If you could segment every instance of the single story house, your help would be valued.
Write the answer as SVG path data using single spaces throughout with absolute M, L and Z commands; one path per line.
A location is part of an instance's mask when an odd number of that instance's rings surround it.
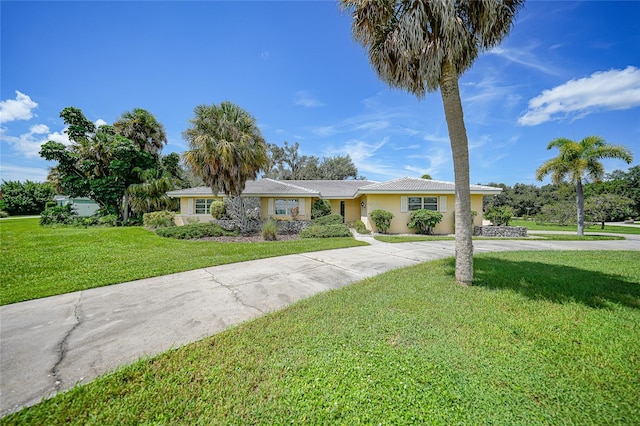
M 367 228 L 376 232 L 375 224 L 369 216 L 370 212 L 379 209 L 391 212 L 393 216 L 389 233 L 414 233 L 407 225 L 411 211 L 424 208 L 438 211 L 443 214 L 443 220 L 434 228 L 434 233 L 445 234 L 454 233 L 454 202 L 455 186 L 452 182 L 407 177 L 385 182 L 378 182 L 366 180 L 297 180 L 281 181 L 266 179 L 247 181 L 242 197 L 255 197 L 260 199 L 261 217 L 288 220 L 292 219 L 291 213 L 297 208 L 297 220 L 310 220 L 312 205 L 319 198 L 330 202 L 332 213 L 342 215 L 345 222 L 362 220 Z M 167 192 L 168 197 L 180 198 L 180 214 L 176 216 L 176 224 L 181 225 L 197 221 L 202 222 L 211 221 L 210 208 L 212 201 L 222 199 L 222 195 L 215 197 L 209 187 L 198 187 Z M 471 185 L 471 209 L 478 213 L 474 218 L 474 225 L 482 225 L 482 214 L 483 196 L 494 195 L 501 193 L 501 188 L 478 185 Z
M 85 197 L 69 197 L 65 195 L 55 195 L 54 200 L 57 206 L 62 206 L 71 205 L 72 209 L 76 212 L 78 216 L 83 217 L 89 217 L 94 215 L 100 208 L 100 207 L 96 202 L 89 198 Z

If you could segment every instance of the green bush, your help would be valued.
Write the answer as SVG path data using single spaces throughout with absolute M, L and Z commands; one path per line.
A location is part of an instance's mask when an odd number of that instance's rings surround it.
M 273 241 L 277 240 L 278 226 L 277 222 L 272 219 L 269 219 L 263 223 L 261 233 L 262 231 L 262 236 L 264 240 L 269 241 Z
M 535 218 L 536 224 L 543 224 L 554 223 L 563 226 L 576 223 L 577 219 L 576 206 L 575 202 L 567 201 L 562 201 L 545 205 L 541 208 L 541 212 Z
M 175 226 L 175 212 L 165 210 L 159 211 L 147 213 L 143 214 L 143 225 L 148 228 L 155 228 L 170 227 Z
M 326 216 L 331 214 L 331 208 L 330 203 L 326 200 L 322 199 L 318 199 L 313 203 L 312 209 L 311 218 L 314 219 L 321 217 Z
M 3 210 L 0 210 L 0 218 L 4 218 L 9 217 L 9 213 Z
M 343 224 L 331 224 L 329 225 L 313 225 L 303 230 L 299 233 L 300 238 L 319 238 L 342 237 L 351 237 L 352 235 L 347 225 Z
M 357 220 L 351 224 L 351 227 L 355 228 L 356 232 L 360 234 L 370 234 L 370 230 L 367 229 L 366 226 L 362 220 Z
M 24 183 L 17 181 L 3 181 L 0 185 L 2 196 L 1 202 L 3 207 L 0 207 L 0 209 L 7 211 L 11 215 L 26 215 L 39 214 L 45 210 L 47 202 L 53 200 L 55 193 L 53 186 L 49 183 L 36 183 L 28 180 Z
M 386 233 L 390 227 L 391 221 L 393 217 L 392 213 L 387 211 L 378 209 L 371 212 L 370 216 L 374 222 L 378 231 L 382 233 Z
M 224 202 L 222 201 L 213 201 L 210 207 L 210 213 L 214 219 L 222 219 L 226 214 L 226 206 Z
M 342 216 L 338 214 L 332 214 L 324 216 L 323 216 L 313 219 L 312 222 L 315 225 L 319 225 L 321 226 L 333 224 L 341 224 L 345 221 L 344 220 Z
M 166 227 L 159 228 L 155 230 L 156 234 L 163 237 L 182 239 L 193 239 L 209 237 L 227 236 L 228 235 L 233 236 L 237 235 L 237 232 L 224 230 L 221 226 L 215 223 L 195 223 L 182 226 Z
M 508 206 L 504 206 L 500 207 L 490 207 L 485 213 L 484 217 L 491 222 L 492 225 L 497 226 L 508 226 L 510 221 L 513 217 L 513 210 Z
M 419 210 L 412 211 L 410 215 L 410 220 L 407 226 L 411 229 L 415 230 L 418 234 L 432 234 L 432 230 L 438 223 L 442 221 L 443 215 L 436 211 L 424 209 L 417 209 Z
M 44 210 L 41 214 L 40 219 L 40 225 L 53 225 L 58 224 L 69 225 L 73 224 L 76 218 L 78 217 L 75 211 L 74 212 L 69 204 L 65 206 L 58 206 Z
M 98 217 L 97 223 L 99 226 L 112 227 L 118 226 L 119 220 L 119 216 L 116 214 L 109 214 L 102 216 Z

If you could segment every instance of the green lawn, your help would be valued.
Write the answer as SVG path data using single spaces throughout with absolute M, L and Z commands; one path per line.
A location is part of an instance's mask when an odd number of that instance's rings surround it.
M 324 293 L 279 311 L 201 341 L 134 364 L 3 419 L 3 424 L 346 424 L 522 424 L 638 424 L 640 420 L 640 267 L 640 252 L 536 252 L 489 253 L 475 257 L 475 286 L 467 288 L 455 284 L 453 259 L 431 262 L 386 273 L 336 291 Z
M 250 243 L 222 243 L 178 240 L 160 237 L 140 227 L 102 228 L 54 228 L 40 227 L 37 219 L 0 220 L 1 259 L 0 266 L 0 304 L 6 304 L 139 279 L 217 265 L 290 254 L 353 246 L 365 244 L 349 238 L 304 239 L 289 241 Z
M 541 225 L 536 224 L 535 221 L 519 220 L 510 220 L 510 226 L 524 226 L 528 228 L 528 230 L 541 230 L 564 231 L 577 232 L 577 226 L 575 225 L 562 226 L 558 225 L 549 225 L 545 224 Z M 585 226 L 585 232 L 602 233 L 638 234 L 640 234 L 640 227 L 632 227 L 622 226 L 606 225 L 603 230 L 599 224 L 594 225 Z
M 451 236 L 425 235 L 378 235 L 373 238 L 379 241 L 389 243 L 400 243 L 426 241 L 442 241 L 455 240 L 455 237 Z M 617 240 L 624 240 L 624 236 L 592 235 L 587 235 L 583 236 L 559 234 L 536 234 L 534 238 L 541 240 L 572 241 Z M 498 239 L 521 240 L 531 239 L 529 238 L 519 238 L 483 237 L 473 237 L 473 240 L 494 240 Z

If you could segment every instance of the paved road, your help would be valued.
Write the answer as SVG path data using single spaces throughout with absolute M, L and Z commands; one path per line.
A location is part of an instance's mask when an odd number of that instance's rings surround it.
M 341 287 L 388 270 L 454 255 L 454 241 L 438 241 L 391 244 L 380 243 L 369 237 L 360 237 L 372 244 L 368 246 L 293 255 L 201 269 L 9 305 L 0 307 L 0 416 L 24 406 L 32 405 L 78 383 L 85 383 L 119 366 L 195 341 L 317 293 Z M 630 236 L 626 241 L 479 240 L 474 242 L 475 253 L 521 250 L 640 250 L 640 236 Z

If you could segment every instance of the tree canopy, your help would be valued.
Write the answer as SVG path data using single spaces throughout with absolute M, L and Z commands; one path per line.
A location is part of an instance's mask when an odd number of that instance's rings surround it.
M 280 180 L 333 180 L 358 179 L 358 171 L 350 156 L 339 156 L 325 157 L 321 160 L 315 156 L 300 155 L 299 150 L 299 143 L 290 144 L 285 141 L 282 147 L 275 144 L 268 144 L 268 162 L 265 168 L 264 177 Z
M 626 147 L 609 144 L 600 136 L 589 136 L 578 142 L 565 138 L 558 138 L 553 140 L 548 144 L 547 149 L 557 148 L 559 152 L 558 156 L 544 162 L 536 171 L 536 179 L 541 180 L 550 173 L 552 181 L 556 184 L 560 184 L 568 178 L 570 182 L 576 185 L 576 195 L 578 235 L 584 235 L 584 203 L 583 178 L 587 177 L 595 181 L 601 180 L 604 175 L 604 168 L 600 160 L 606 158 L 613 158 L 620 159 L 630 164 L 632 160 L 632 154 Z
M 68 127 L 66 131 L 71 142 L 69 146 L 50 140 L 41 147 L 40 155 L 47 160 L 58 162 L 49 175 L 55 178 L 55 185 L 67 195 L 74 197 L 89 197 L 98 203 L 104 211 L 117 214 L 126 221 L 130 207 L 128 201 L 128 190 L 131 186 L 145 182 L 145 176 L 153 175 L 149 170 L 163 170 L 162 158 L 159 154 L 159 149 L 166 139 L 157 139 L 159 145 L 152 146 L 146 142 L 156 137 L 159 129 L 163 132 L 162 127 L 149 112 L 137 109 L 135 113 L 124 113 L 123 118 L 132 115 L 144 115 L 147 120 L 147 127 L 130 136 L 137 138 L 136 142 L 119 133 L 114 126 L 104 125 L 97 127 L 86 118 L 80 109 L 68 106 L 59 113 Z M 122 119 L 117 128 L 125 132 Z M 150 135 L 145 136 L 143 131 L 149 131 Z
M 341 0 L 342 7 L 352 13 L 352 30 L 354 38 L 365 47 L 371 64 L 380 78 L 392 87 L 406 90 L 421 99 L 426 93 L 440 88 L 453 156 L 456 193 L 456 280 L 462 284 L 469 285 L 473 282 L 473 264 L 472 223 L 470 195 L 468 142 L 458 84 L 458 77 L 470 67 L 482 50 L 498 45 L 510 30 L 516 14 L 524 0 L 465 0 L 421 1 L 385 0 L 374 1 L 362 0 Z

